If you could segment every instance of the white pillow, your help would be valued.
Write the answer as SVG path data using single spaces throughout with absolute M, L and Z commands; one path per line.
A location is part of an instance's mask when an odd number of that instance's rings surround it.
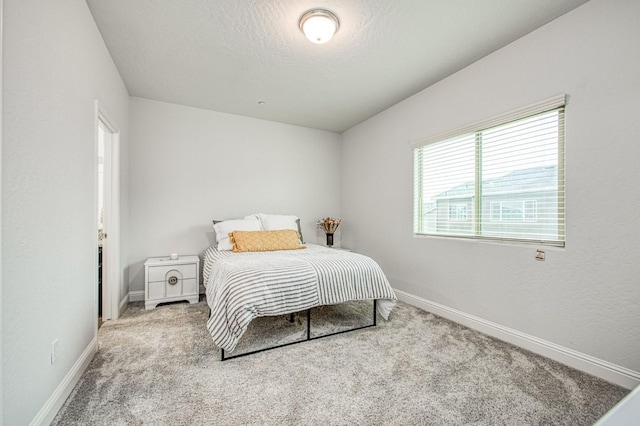
M 256 218 L 252 218 L 248 217 L 244 219 L 240 219 L 228 220 L 214 223 L 213 227 L 216 235 L 217 249 L 220 250 L 232 250 L 233 246 L 229 238 L 229 233 L 236 231 L 257 231 L 261 230 L 261 222 Z
M 302 244 L 304 241 L 300 225 L 300 220 L 297 216 L 291 215 L 280 215 L 259 213 L 246 217 L 256 217 L 260 220 L 263 230 L 284 230 L 289 229 L 296 230 L 300 235 L 300 240 Z
M 291 229 L 297 231 L 299 230 L 298 225 L 298 217 L 293 215 L 282 215 L 266 214 L 260 213 L 256 215 L 259 219 L 261 223 L 264 230 L 280 230 Z

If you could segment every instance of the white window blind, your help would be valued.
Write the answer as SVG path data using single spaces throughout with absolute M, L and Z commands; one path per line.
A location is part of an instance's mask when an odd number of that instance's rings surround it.
M 414 143 L 414 233 L 419 234 L 531 242 L 564 247 L 565 233 L 564 137 L 564 117 L 565 95 L 561 95 L 521 109 L 432 138 Z

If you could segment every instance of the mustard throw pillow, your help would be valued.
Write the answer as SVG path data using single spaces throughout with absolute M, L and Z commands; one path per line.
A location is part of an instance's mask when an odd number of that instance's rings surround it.
M 228 234 L 233 245 L 233 252 L 252 252 L 263 251 L 286 250 L 302 249 L 307 248 L 300 244 L 300 235 L 297 231 L 291 230 L 274 230 L 270 231 L 234 231 Z

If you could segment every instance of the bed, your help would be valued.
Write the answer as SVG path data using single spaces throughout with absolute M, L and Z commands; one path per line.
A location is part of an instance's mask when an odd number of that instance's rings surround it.
M 307 328 L 310 325 L 310 308 L 352 301 L 372 300 L 374 304 L 373 318 L 375 326 L 376 311 L 386 320 L 396 303 L 395 294 L 379 265 L 369 257 L 343 250 L 305 243 L 306 248 L 298 250 L 283 250 L 252 252 L 235 252 L 227 250 L 220 250 L 214 245 L 204 252 L 203 275 L 207 302 L 212 312 L 206 324 L 215 344 L 222 349 L 222 360 L 226 359 L 223 351 L 232 352 L 252 320 L 258 317 L 292 314 L 303 311 L 307 311 Z

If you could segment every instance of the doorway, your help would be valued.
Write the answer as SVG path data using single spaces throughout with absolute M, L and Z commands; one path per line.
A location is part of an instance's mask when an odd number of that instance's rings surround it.
M 96 112 L 97 192 L 96 214 L 98 250 L 96 254 L 97 260 L 97 280 L 95 284 L 97 329 L 106 320 L 119 318 L 119 302 L 121 290 L 119 275 L 120 246 L 119 241 L 119 131 L 115 124 L 96 101 Z
M 100 119 L 98 122 L 98 288 L 97 292 L 98 298 L 98 329 L 102 324 L 103 300 L 103 288 L 102 284 L 103 276 L 103 245 L 105 232 L 104 227 L 104 179 L 105 153 L 104 149 L 105 145 L 105 137 L 107 134 L 104 123 Z

